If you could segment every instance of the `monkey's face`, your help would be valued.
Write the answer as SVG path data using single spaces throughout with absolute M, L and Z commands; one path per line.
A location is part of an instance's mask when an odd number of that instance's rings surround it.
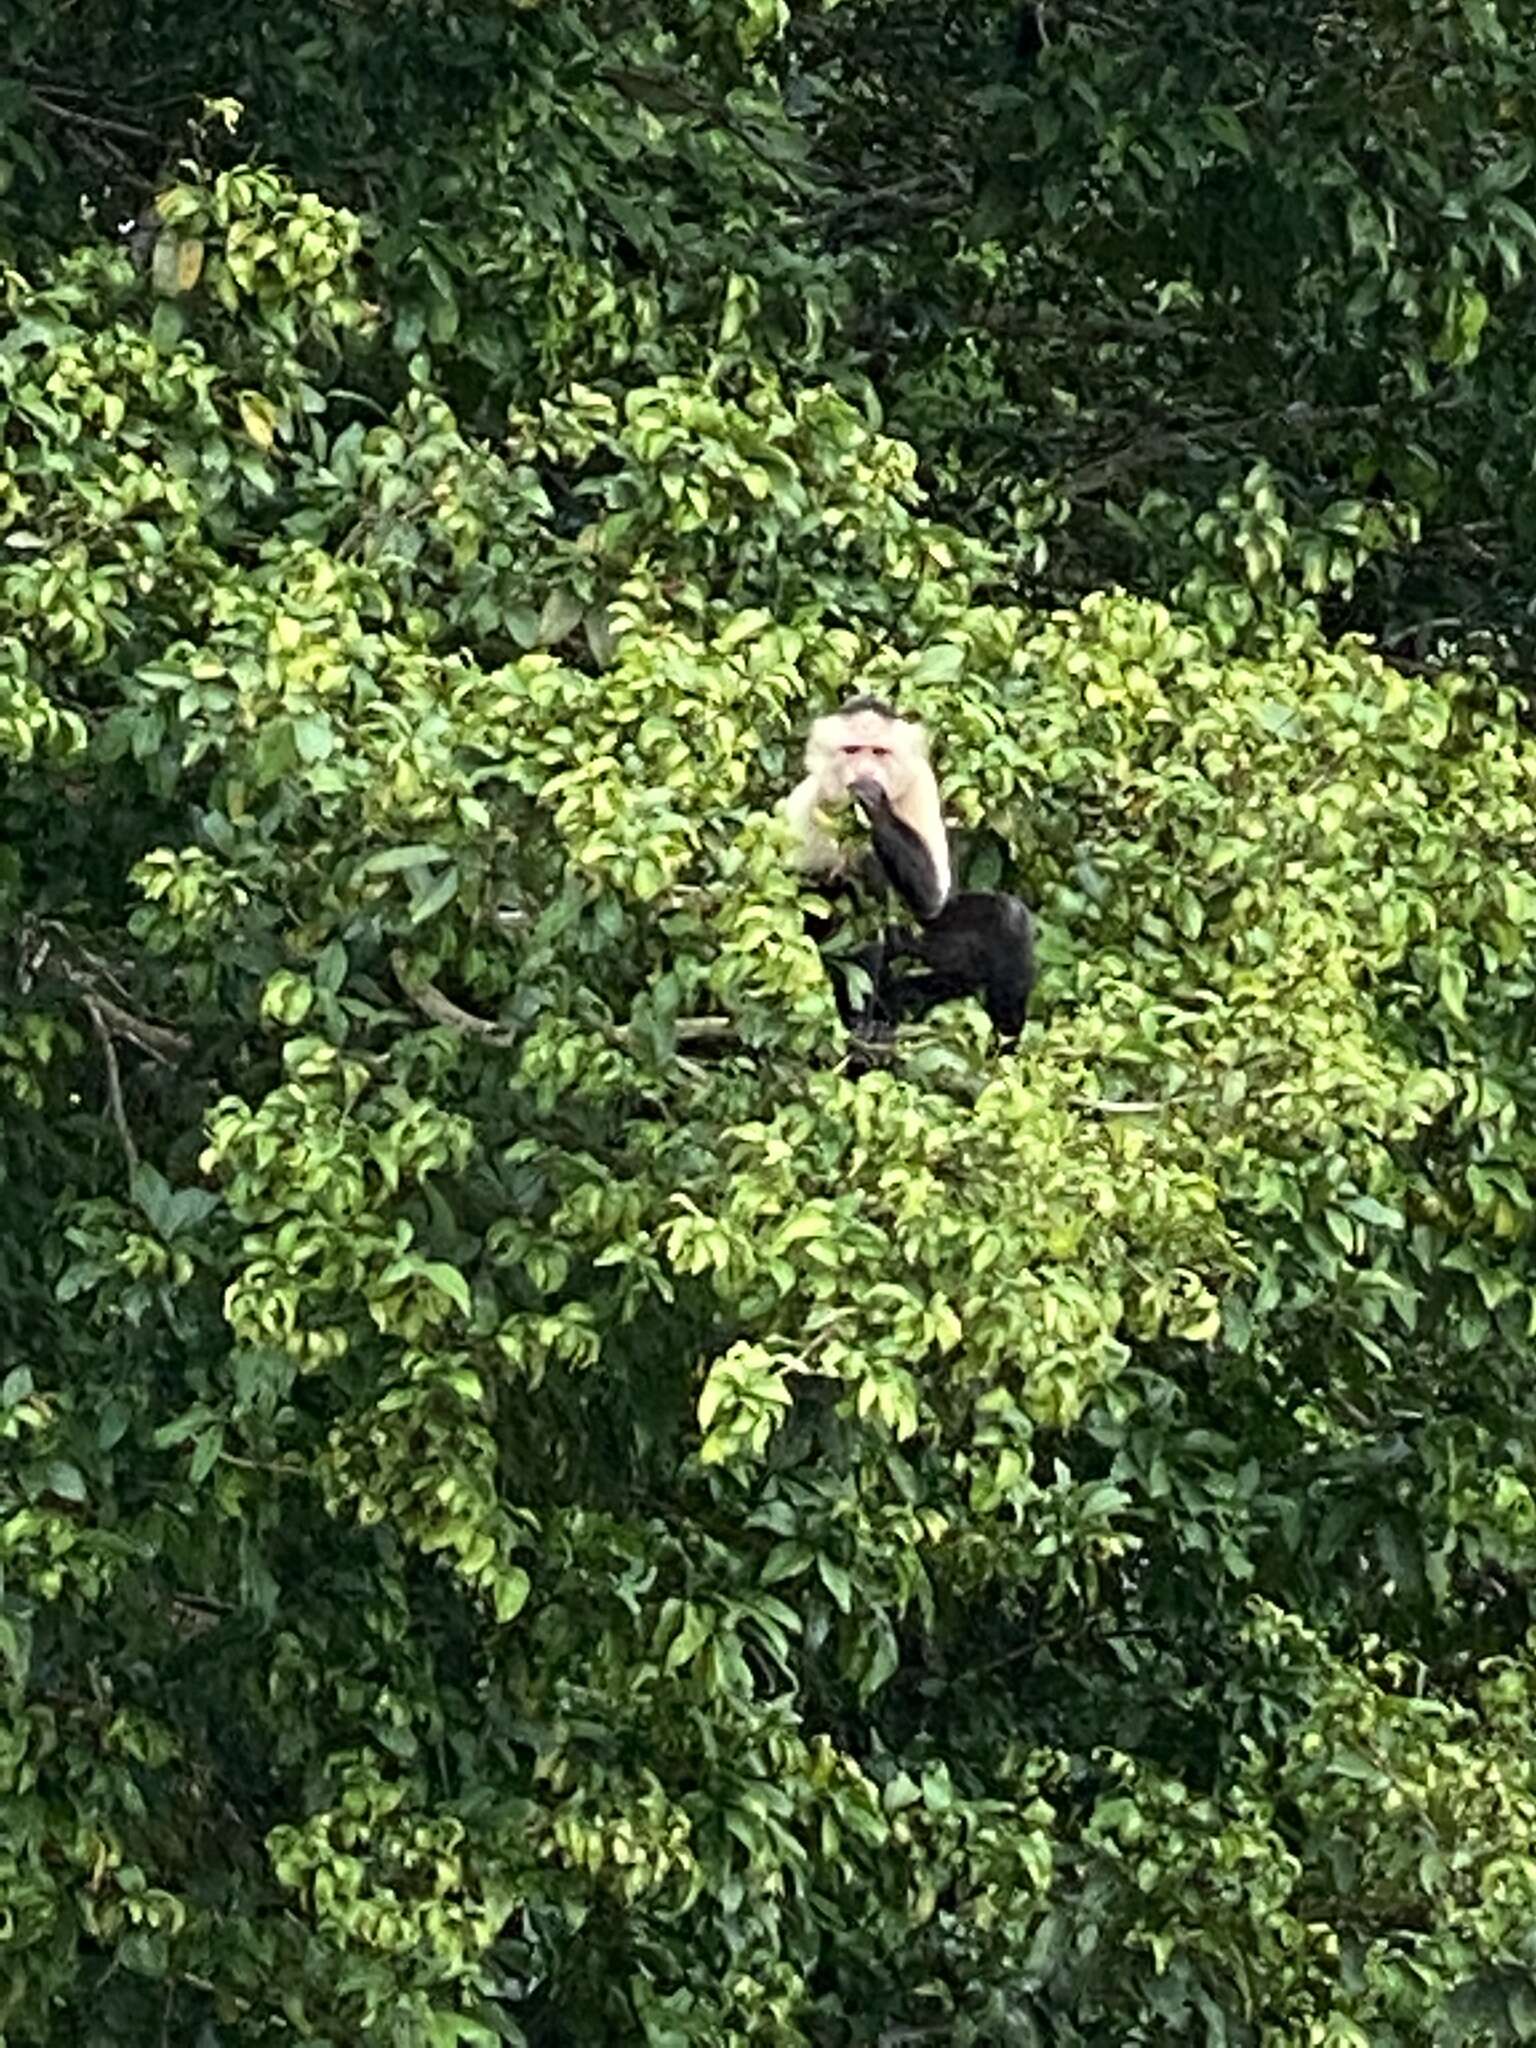
M 890 803 L 898 802 L 910 785 L 915 766 L 923 757 L 922 741 L 917 731 L 905 722 L 870 711 L 841 714 L 818 721 L 812 743 L 824 760 L 821 784 L 824 799 L 835 803 L 846 800 L 856 789 L 866 795 L 880 794 Z

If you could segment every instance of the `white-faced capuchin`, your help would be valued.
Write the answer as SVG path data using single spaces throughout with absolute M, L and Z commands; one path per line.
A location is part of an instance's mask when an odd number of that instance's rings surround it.
M 918 922 L 918 930 L 894 928 L 846 956 L 868 976 L 868 994 L 855 1004 L 846 977 L 832 972 L 839 1013 L 848 1030 L 868 1039 L 888 1037 L 900 1021 L 923 1016 L 943 1001 L 977 994 L 1001 1038 L 1014 1040 L 1022 1028 L 1034 979 L 1032 918 L 1021 899 L 998 891 L 953 891 L 948 843 L 926 735 L 921 725 L 900 718 L 888 702 L 860 695 L 813 724 L 806 746 L 804 777 L 786 802 L 795 837 L 797 864 L 823 895 L 862 894 L 884 901 L 893 891 Z M 847 851 L 829 834 L 820 814 L 844 811 L 854 805 L 869 827 L 870 843 Z M 829 938 L 836 922 L 812 917 L 807 925 L 819 943 Z

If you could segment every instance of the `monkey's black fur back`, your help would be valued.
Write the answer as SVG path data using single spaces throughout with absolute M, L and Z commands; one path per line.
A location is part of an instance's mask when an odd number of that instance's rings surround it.
M 1018 897 L 1001 892 L 967 891 L 953 896 L 939 913 L 916 933 L 896 932 L 886 935 L 886 949 L 889 960 L 915 959 L 929 970 L 926 975 L 902 977 L 894 981 L 887 999 L 898 1015 L 921 1014 L 941 1001 L 977 992 L 995 1028 L 1004 1039 L 1015 1039 L 1023 1027 L 1035 975 L 1033 922 L 1026 906 Z
M 976 993 L 1001 1039 L 1012 1042 L 1022 1030 L 1035 977 L 1033 923 L 1026 905 L 1017 897 L 1000 892 L 972 891 L 954 895 L 939 913 L 917 930 L 894 928 L 848 956 L 869 978 L 868 994 L 856 1003 L 845 975 L 834 973 L 834 990 L 843 1024 L 857 1035 L 872 1039 L 888 1037 L 901 1022 L 919 1018 L 943 1002 Z M 919 971 L 906 970 L 910 961 Z

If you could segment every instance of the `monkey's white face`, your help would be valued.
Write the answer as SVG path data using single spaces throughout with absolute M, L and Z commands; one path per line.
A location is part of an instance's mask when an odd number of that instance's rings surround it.
M 804 777 L 785 802 L 796 840 L 795 864 L 802 873 L 832 875 L 847 873 L 849 855 L 832 826 L 832 814 L 843 813 L 856 795 L 865 826 L 886 831 L 892 817 L 922 842 L 932 869 L 932 887 L 923 891 L 934 912 L 949 896 L 951 873 L 942 810 L 923 725 L 876 709 L 859 706 L 815 720 L 807 740 Z
M 903 721 L 894 721 L 871 711 L 834 716 L 818 721 L 812 737 L 813 749 L 823 757 L 822 790 L 827 799 L 843 798 L 859 781 L 877 784 L 894 803 L 910 784 L 914 760 L 921 758 L 921 746 L 911 728 Z

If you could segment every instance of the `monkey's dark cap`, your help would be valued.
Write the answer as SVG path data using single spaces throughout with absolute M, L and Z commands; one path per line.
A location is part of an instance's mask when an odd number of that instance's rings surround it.
M 864 712 L 870 712 L 883 717 L 895 720 L 899 715 L 893 706 L 886 700 L 868 694 L 860 694 L 846 700 L 840 708 L 842 715 L 851 715 Z

